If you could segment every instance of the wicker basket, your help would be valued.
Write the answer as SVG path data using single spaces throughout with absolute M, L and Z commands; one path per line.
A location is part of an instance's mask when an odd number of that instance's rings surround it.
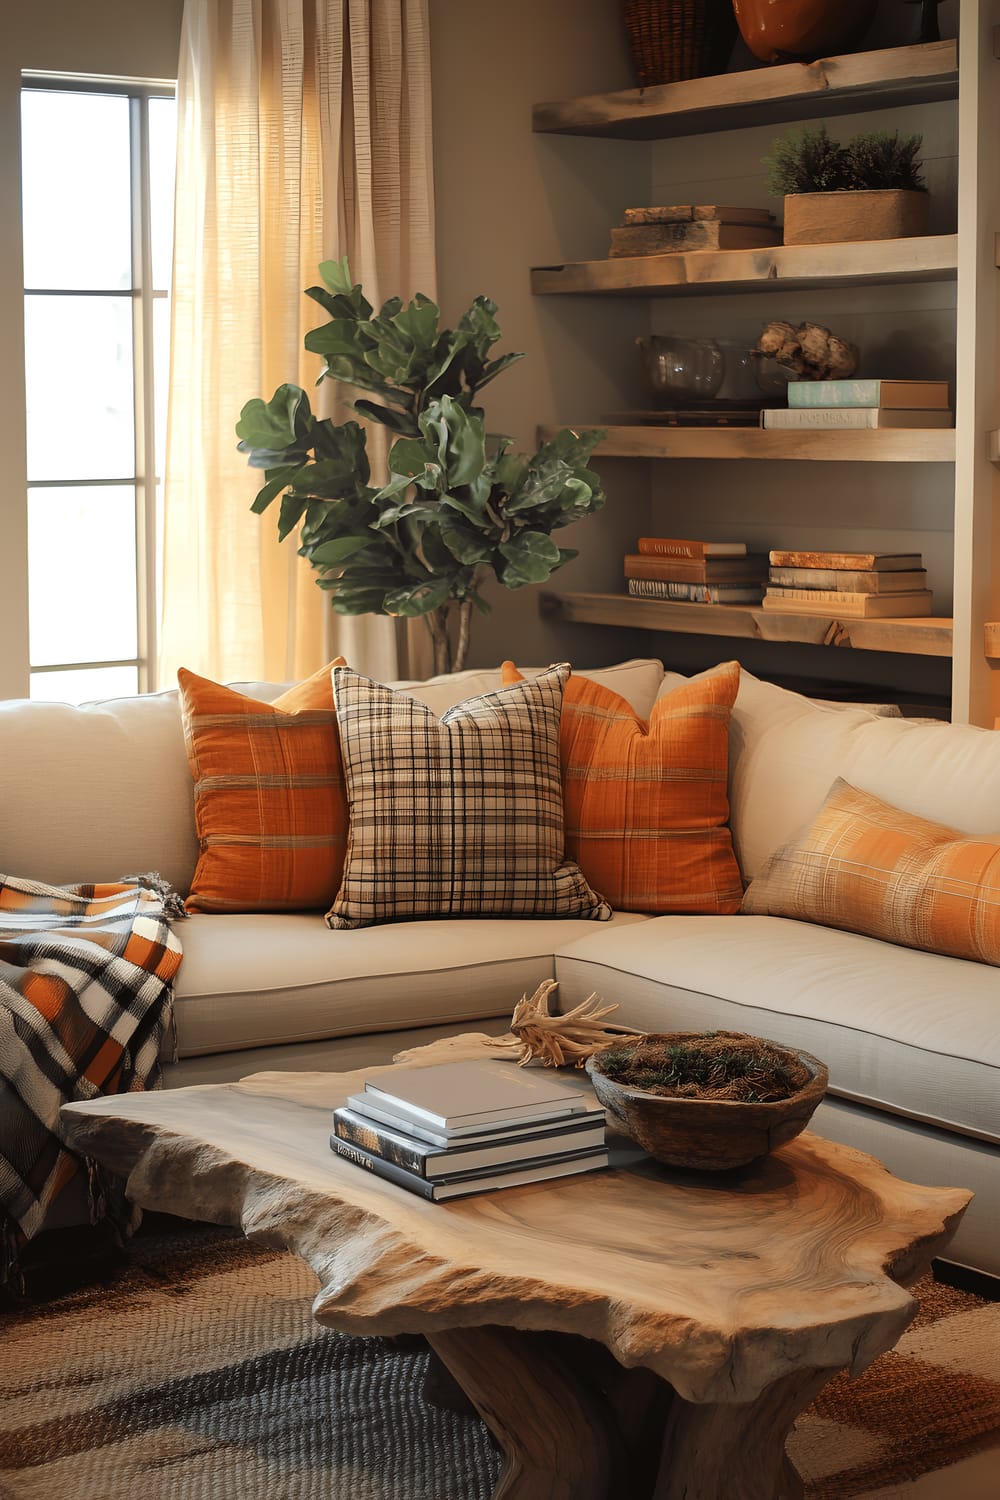
M 736 20 L 729 0 L 624 0 L 624 18 L 626 33 L 632 53 L 637 83 L 642 87 L 702 76 L 724 69 L 736 35 Z

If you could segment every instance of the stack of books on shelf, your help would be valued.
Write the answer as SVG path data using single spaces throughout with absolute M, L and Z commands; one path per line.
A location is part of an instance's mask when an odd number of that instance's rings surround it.
M 604 1113 L 590 1094 L 539 1068 L 524 1069 L 504 1060 L 484 1059 L 386 1071 L 366 1081 L 364 1089 L 334 1111 L 330 1147 L 343 1158 L 428 1199 L 441 1200 L 585 1172 L 608 1166 Z
M 611 231 L 610 258 L 694 251 L 756 248 L 782 244 L 782 232 L 770 210 L 754 207 L 688 204 L 626 209 L 622 224 Z
M 931 615 L 932 593 L 926 586 L 926 574 L 920 553 L 770 551 L 769 583 L 763 602 L 764 610 L 791 613 L 820 613 L 829 616 L 863 618 L 895 618 Z
M 761 425 L 768 429 L 806 429 L 843 430 L 905 428 L 954 428 L 954 419 L 949 403 L 947 382 L 935 380 L 848 379 L 844 380 L 790 381 L 787 388 L 788 406 L 764 409 L 761 414 Z
M 748 553 L 746 543 L 643 537 L 638 539 L 636 553 L 624 555 L 624 572 L 629 594 L 641 598 L 712 604 L 743 604 L 760 602 L 767 575 L 767 562 L 765 556 Z

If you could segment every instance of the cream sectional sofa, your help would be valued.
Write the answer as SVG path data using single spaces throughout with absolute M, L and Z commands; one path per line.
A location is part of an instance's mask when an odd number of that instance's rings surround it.
M 948 1251 L 953 1261 L 1000 1276 L 1000 969 L 796 921 L 748 915 L 646 917 L 617 912 L 610 922 L 479 919 L 410 922 L 346 932 L 327 929 L 320 914 L 196 915 L 177 929 L 184 945 L 165 1086 L 234 1079 L 260 1069 L 343 1069 L 387 1060 L 400 1049 L 465 1029 L 501 1033 L 517 998 L 554 977 L 565 1009 L 595 992 L 622 1007 L 616 1019 L 640 1029 L 733 1027 L 803 1046 L 829 1063 L 830 1093 L 813 1121 L 816 1130 L 874 1154 L 900 1175 L 920 1181 L 970 1187 L 977 1195 Z M 22 701 L 0 702 L 0 869 L 56 883 L 107 880 L 154 868 L 184 893 L 197 861 L 192 794 L 176 692 L 78 707 Z M 751 881 L 771 853 L 813 818 L 837 776 L 909 811 L 970 833 L 1000 833 L 1000 735 L 975 728 L 905 720 L 861 708 L 819 704 L 743 674 L 730 732 L 731 827 L 743 877 Z M 652 660 L 592 672 L 647 716 L 656 697 L 684 680 Z M 468 695 L 500 686 L 499 670 L 399 685 L 439 712 Z M 245 684 L 250 696 L 273 698 L 281 685 Z

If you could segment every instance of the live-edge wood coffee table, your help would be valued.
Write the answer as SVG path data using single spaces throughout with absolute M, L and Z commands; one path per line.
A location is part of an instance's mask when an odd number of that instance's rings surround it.
M 307 1260 L 321 1281 L 313 1312 L 320 1323 L 353 1335 L 424 1334 L 495 1434 L 507 1460 L 494 1497 L 529 1500 L 789 1500 L 803 1491 L 784 1446 L 796 1416 L 840 1368 L 858 1372 L 897 1341 L 916 1310 L 905 1286 L 924 1272 L 957 1223 L 972 1194 L 902 1183 L 871 1157 L 807 1133 L 762 1161 L 732 1174 L 687 1173 L 659 1166 L 623 1142 L 609 1170 L 438 1203 L 425 1201 L 337 1157 L 329 1148 L 330 1111 L 376 1070 L 346 1074 L 260 1073 L 238 1083 L 117 1096 L 64 1107 L 63 1121 L 70 1144 L 128 1178 L 128 1193 L 141 1207 L 241 1227 L 252 1238 L 287 1247 Z M 480 1037 L 406 1053 L 405 1067 L 489 1052 Z

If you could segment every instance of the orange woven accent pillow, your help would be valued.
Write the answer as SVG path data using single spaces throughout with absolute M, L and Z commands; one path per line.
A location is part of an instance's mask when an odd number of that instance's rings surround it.
M 195 818 L 200 854 L 186 906 L 194 912 L 234 912 L 327 909 L 339 889 L 343 869 L 348 813 L 331 679 L 331 667 L 346 664 L 340 657 L 271 703 L 261 702 L 181 668 L 178 673 L 186 747 L 195 786 Z
M 648 913 L 726 914 L 739 911 L 743 888 L 727 824 L 728 727 L 739 683 L 739 665 L 733 661 L 675 688 L 655 704 L 648 723 L 639 718 L 623 697 L 575 673 L 565 687 L 560 734 L 567 856 L 577 862 L 590 883 L 615 909 Z M 509 660 L 502 667 L 504 685 L 522 680 L 517 668 Z
M 838 779 L 811 827 L 793 842 L 777 850 L 746 892 L 742 910 L 755 914 L 771 914 L 853 931 L 901 945 L 1000 966 L 1000 835 L 988 837 L 965 834 L 898 809 Z

